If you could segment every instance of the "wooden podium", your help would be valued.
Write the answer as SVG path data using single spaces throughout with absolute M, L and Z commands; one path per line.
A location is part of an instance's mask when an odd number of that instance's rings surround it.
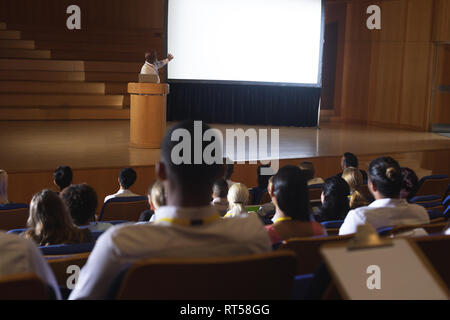
M 128 83 L 128 92 L 131 96 L 130 129 L 130 146 L 136 148 L 145 148 L 158 149 L 165 133 L 166 127 L 166 97 L 169 92 L 169 84 L 143 83 Z

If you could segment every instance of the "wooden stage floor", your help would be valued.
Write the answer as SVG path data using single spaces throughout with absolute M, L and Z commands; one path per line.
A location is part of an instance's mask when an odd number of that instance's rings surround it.
M 10 172 L 32 172 L 50 170 L 63 163 L 77 169 L 86 168 L 107 168 L 129 166 L 152 166 L 159 158 L 159 150 L 137 149 L 128 147 L 129 137 L 129 120 L 111 120 L 107 121 L 0 121 L 0 167 Z M 279 150 L 279 159 L 295 159 L 329 157 L 335 157 L 349 151 L 361 156 L 418 152 L 436 150 L 450 150 L 450 138 L 432 133 L 390 129 L 352 124 L 326 123 L 319 128 L 308 128 L 280 127 Z M 227 128 L 235 129 L 240 128 L 271 129 L 275 127 L 213 124 L 212 126 L 219 129 L 224 133 Z M 234 160 L 242 160 L 244 154 L 228 154 Z
M 70 165 L 74 170 L 74 183 L 88 183 L 97 191 L 99 204 L 103 202 L 104 197 L 117 191 L 117 177 L 121 168 L 128 166 L 134 167 L 139 177 L 131 189 L 136 193 L 144 194 L 155 178 L 154 165 L 159 158 L 159 150 L 134 149 L 129 147 L 129 120 L 111 120 L 107 121 L 0 121 L 0 168 L 9 172 L 8 191 L 9 200 L 15 202 L 29 203 L 33 194 L 45 188 L 53 188 L 52 175 L 55 168 L 60 165 Z M 316 176 L 327 177 L 340 172 L 340 156 L 347 151 L 355 153 L 360 161 L 360 167 L 366 170 L 371 160 L 377 156 L 390 155 L 399 161 L 400 165 L 409 167 L 416 171 L 419 177 L 433 173 L 443 173 L 450 174 L 450 138 L 438 134 L 380 128 L 368 126 L 333 123 L 322 124 L 321 129 L 284 127 L 279 128 L 279 167 L 289 164 L 297 165 L 304 160 L 313 161 L 316 169 Z M 255 186 L 257 182 L 256 175 L 257 164 L 237 164 L 232 179 L 243 183 L 250 187 Z M 211 125 L 223 132 L 228 128 L 235 129 L 240 128 L 271 129 L 271 127 L 255 127 L 239 125 Z M 233 159 L 242 159 L 246 152 L 227 155 Z

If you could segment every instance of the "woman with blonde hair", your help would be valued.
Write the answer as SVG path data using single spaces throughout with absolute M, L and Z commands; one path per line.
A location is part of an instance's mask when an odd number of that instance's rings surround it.
M 34 195 L 30 204 L 30 212 L 27 224 L 28 230 L 22 233 L 25 238 L 33 240 L 40 246 L 44 246 L 60 244 L 72 244 L 90 242 L 92 241 L 92 235 L 88 229 L 80 229 L 75 226 L 72 220 L 68 209 L 63 200 L 59 197 L 57 193 L 51 190 L 46 189 Z
M 0 205 L 4 205 L 9 203 L 8 199 L 7 188 L 8 180 L 8 176 L 6 171 L 0 169 Z
M 343 171 L 342 178 L 346 181 L 350 188 L 350 209 L 354 209 L 359 207 L 366 206 L 370 203 L 364 196 L 361 191 L 361 188 L 363 184 L 363 178 L 362 174 L 358 168 L 352 167 L 348 167 Z
M 243 184 L 239 183 L 234 183 L 230 188 L 228 192 L 227 198 L 229 203 L 229 207 L 230 209 L 224 217 L 225 218 L 234 217 L 238 217 L 242 216 L 247 217 L 248 213 L 245 207 L 248 201 L 249 196 L 249 192 L 247 187 Z

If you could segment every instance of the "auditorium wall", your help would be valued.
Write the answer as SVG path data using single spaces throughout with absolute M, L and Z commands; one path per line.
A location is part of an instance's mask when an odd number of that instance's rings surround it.
M 81 7 L 82 25 L 82 30 L 105 28 L 112 29 L 145 29 L 164 28 L 164 0 L 0 0 L 0 20 L 12 24 L 39 26 L 48 26 L 65 28 L 68 15 L 66 12 L 67 7 L 71 5 L 77 5 Z
M 433 80 L 435 76 L 435 53 L 437 41 L 450 41 L 450 0 L 399 0 L 369 1 L 333 1 L 346 4 L 346 26 L 344 44 L 343 70 L 340 102 L 335 103 L 341 106 L 340 118 L 345 121 L 425 131 L 429 130 L 432 99 Z M 381 30 L 369 30 L 366 26 L 366 21 L 369 16 L 366 12 L 367 6 L 376 4 L 381 8 Z

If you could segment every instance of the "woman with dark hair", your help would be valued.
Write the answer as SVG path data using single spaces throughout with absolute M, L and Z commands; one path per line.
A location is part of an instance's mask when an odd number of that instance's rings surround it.
M 368 187 L 375 200 L 368 206 L 361 207 L 350 211 L 340 229 L 339 234 L 341 235 L 355 233 L 358 225 L 365 224 L 370 224 L 375 228 L 386 227 L 400 225 L 413 225 L 429 223 L 429 217 L 425 209 L 421 206 L 414 204 L 410 204 L 404 199 L 400 199 L 400 193 L 403 180 L 400 167 L 397 161 L 390 157 L 380 157 L 371 162 L 369 168 L 369 176 Z
M 322 187 L 322 193 L 321 197 L 322 205 L 319 211 L 319 215 L 320 221 L 324 221 L 341 220 L 345 219 L 347 214 L 350 209 L 349 202 L 349 198 L 350 190 L 349 186 L 345 180 L 337 176 L 334 176 L 327 179 L 326 180 Z
M 21 235 L 36 242 L 38 246 L 43 246 L 61 244 L 72 244 L 88 242 L 92 241 L 92 235 L 88 229 L 80 229 L 75 226 L 72 220 L 68 209 L 63 200 L 59 197 L 57 193 L 51 190 L 46 189 L 34 195 L 30 204 L 30 213 L 27 224 L 29 229 L 22 233 Z
M 402 179 L 402 184 L 400 194 L 400 198 L 409 200 L 410 199 L 414 196 L 417 191 L 418 185 L 419 180 L 415 172 L 411 169 L 406 167 L 402 167 L 401 169 Z
M 277 174 L 272 178 L 272 182 L 269 186 L 269 193 L 276 208 L 276 212 L 272 220 L 273 224 L 265 227 L 273 244 L 295 237 L 308 237 L 318 235 L 322 235 L 326 233 L 323 227 L 318 223 L 311 220 L 309 209 L 309 203 L 307 183 L 305 175 L 300 168 L 293 166 L 285 166 L 279 170 Z

